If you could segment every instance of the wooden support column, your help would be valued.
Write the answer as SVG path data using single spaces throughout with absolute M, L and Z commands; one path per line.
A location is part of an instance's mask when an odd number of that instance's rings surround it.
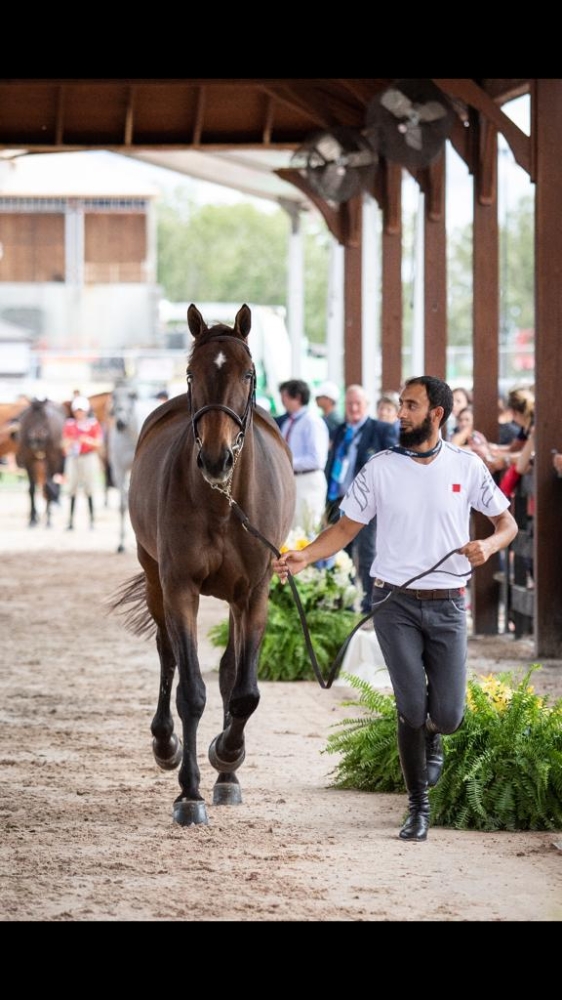
M 345 243 L 344 258 L 344 380 L 345 386 L 356 383 L 361 384 L 363 379 L 362 364 L 362 197 L 358 196 L 346 203 L 348 228 L 348 238 Z
M 336 206 L 327 202 L 312 190 L 306 177 L 302 172 L 294 168 L 284 168 L 276 171 L 277 175 L 302 190 L 313 202 L 321 213 L 331 233 L 344 247 L 344 385 L 363 382 L 362 364 L 362 211 L 363 205 L 362 194 Z
M 495 126 L 486 121 L 478 112 L 472 112 L 475 140 L 473 258 L 473 380 L 475 425 L 493 441 L 497 439 L 497 409 L 499 362 L 499 250 L 497 204 L 497 132 Z M 471 588 L 474 634 L 498 634 L 499 585 L 493 578 L 499 567 L 499 556 L 495 555 L 483 566 L 478 568 L 472 577 Z M 493 532 L 493 527 L 485 516 L 474 512 L 474 532 L 477 537 L 486 537 Z M 490 420 L 493 412 L 493 428 Z
M 532 128 L 536 169 L 535 226 L 536 319 L 535 342 L 536 416 L 535 425 L 535 485 L 536 509 L 534 521 L 535 643 L 535 657 L 562 658 L 562 574 L 560 570 L 560 555 L 562 551 L 562 479 L 557 479 L 553 470 L 551 448 L 562 451 L 561 391 L 562 381 L 562 352 L 561 348 L 562 314 L 562 228 L 561 221 L 562 199 L 562 134 L 560 128 L 562 117 L 562 79 L 537 79 L 534 84 Z
M 425 195 L 424 242 L 424 369 L 425 373 L 446 379 L 447 355 L 447 274 L 446 246 L 445 181 L 445 151 L 427 168 L 420 172 L 420 183 Z
M 382 159 L 378 169 L 379 185 L 375 195 L 383 213 L 382 250 L 381 276 L 382 280 L 381 303 L 381 389 L 398 391 L 402 384 L 402 351 L 403 329 L 402 284 L 402 216 L 401 211 L 402 169 L 400 165 Z

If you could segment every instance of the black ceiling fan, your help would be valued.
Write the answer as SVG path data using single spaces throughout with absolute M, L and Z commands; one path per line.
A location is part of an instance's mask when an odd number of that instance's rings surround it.
M 325 200 L 337 203 L 344 203 L 358 194 L 372 182 L 378 161 L 377 153 L 360 131 L 346 126 L 338 126 L 330 130 L 318 131 L 311 134 L 293 155 L 291 162 L 292 166 L 304 171 L 313 190 Z
M 438 156 L 452 130 L 455 119 L 455 110 L 449 99 L 431 80 L 415 79 L 395 80 L 391 86 L 371 100 L 367 108 L 364 134 L 379 154 L 406 167 L 413 169 L 427 166 Z

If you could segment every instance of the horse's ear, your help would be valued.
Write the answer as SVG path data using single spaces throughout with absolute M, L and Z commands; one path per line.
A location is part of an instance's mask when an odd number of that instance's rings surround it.
M 237 314 L 235 319 L 234 332 L 240 334 L 245 340 L 248 336 L 251 328 L 251 311 L 247 304 L 243 304 Z
M 188 307 L 187 314 L 188 327 L 193 337 L 196 338 L 208 329 L 200 312 L 193 303 Z

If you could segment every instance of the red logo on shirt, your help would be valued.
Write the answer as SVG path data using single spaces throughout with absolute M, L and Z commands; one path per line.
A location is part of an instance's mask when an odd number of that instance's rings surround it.
M 452 484 L 452 491 L 457 493 L 461 491 L 461 485 L 457 483 L 453 483 L 455 484 Z

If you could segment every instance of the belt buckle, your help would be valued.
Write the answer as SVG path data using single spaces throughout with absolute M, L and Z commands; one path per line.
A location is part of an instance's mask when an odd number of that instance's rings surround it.
M 374 586 L 378 588 L 383 588 L 385 585 L 384 581 L 379 578 L 375 578 L 374 581 Z

